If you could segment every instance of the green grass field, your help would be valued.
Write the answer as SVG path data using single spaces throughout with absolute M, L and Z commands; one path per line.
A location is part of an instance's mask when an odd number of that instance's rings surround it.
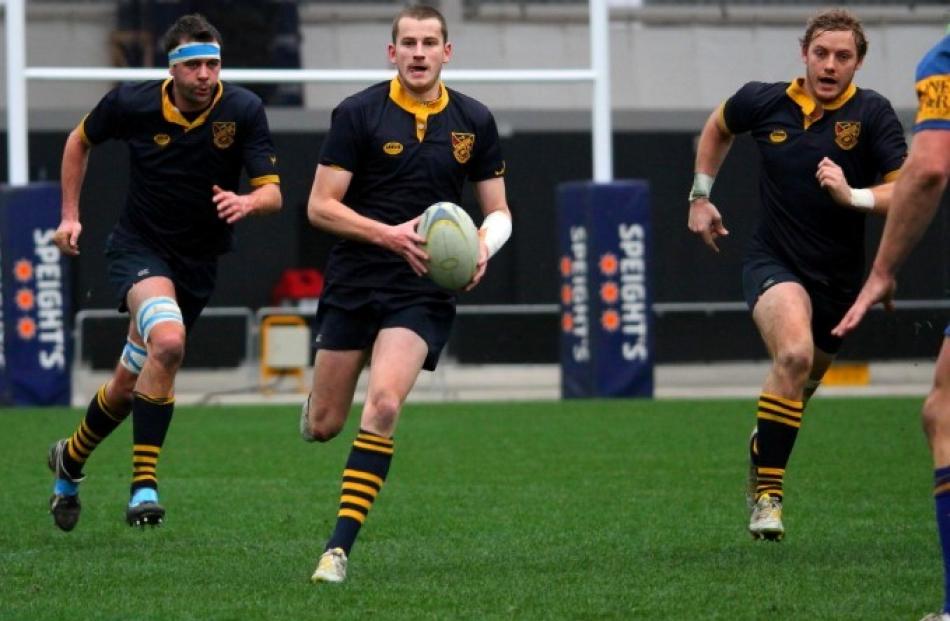
M 198 620 L 299 619 L 535 619 L 912 620 L 940 607 L 942 578 L 933 514 L 931 463 L 919 425 L 920 399 L 817 399 L 809 408 L 787 478 L 786 540 L 778 544 L 753 541 L 747 534 L 744 498 L 745 443 L 754 418 L 753 400 L 585 401 L 542 403 L 408 405 L 396 437 L 396 454 L 390 475 L 351 556 L 347 583 L 313 586 L 307 581 L 335 517 L 340 473 L 357 421 L 329 445 L 306 445 L 296 435 L 296 407 L 179 407 L 159 468 L 167 523 L 147 532 L 128 528 L 122 519 L 130 471 L 130 428 L 125 424 L 93 455 L 82 488 L 83 516 L 73 533 L 58 532 L 46 510 L 51 479 L 44 462 L 48 443 L 70 432 L 82 414 L 77 410 L 36 409 L 0 410 L 0 620 L 124 619 Z

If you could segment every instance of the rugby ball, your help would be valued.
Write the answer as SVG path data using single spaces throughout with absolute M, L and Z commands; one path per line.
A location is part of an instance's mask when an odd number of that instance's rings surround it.
M 417 226 L 417 233 L 426 239 L 422 247 L 429 257 L 427 265 L 429 278 L 444 288 L 456 290 L 461 289 L 470 282 L 476 271 L 479 248 L 478 232 L 470 216 L 459 206 L 450 202 L 438 202 L 427 208 L 423 214 Z

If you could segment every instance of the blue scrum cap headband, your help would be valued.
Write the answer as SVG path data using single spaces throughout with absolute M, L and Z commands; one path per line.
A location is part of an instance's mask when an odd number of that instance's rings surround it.
M 215 59 L 220 60 L 220 47 L 217 43 L 209 42 L 188 42 L 180 45 L 169 52 L 168 56 L 169 68 L 177 63 L 198 59 Z

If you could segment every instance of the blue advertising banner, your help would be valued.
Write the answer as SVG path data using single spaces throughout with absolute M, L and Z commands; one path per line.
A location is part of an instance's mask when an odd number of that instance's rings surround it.
M 603 184 L 576 181 L 558 186 L 558 228 L 561 286 L 561 398 L 608 397 L 652 397 L 654 389 L 654 352 L 652 326 L 652 298 L 649 276 L 651 241 L 649 187 L 645 181 L 632 180 Z
M 70 376 L 72 351 L 70 323 L 71 319 L 68 264 L 51 240 L 60 220 L 61 193 L 59 184 L 45 183 L 19 187 L 0 188 L 0 285 L 2 289 L 3 359 L 8 402 L 17 405 L 69 405 L 71 396 Z
M 0 407 L 12 404 L 12 398 L 7 377 L 4 334 L 5 336 L 5 330 L 4 297 L 5 291 L 4 282 L 3 255 L 2 230 L 0 230 Z

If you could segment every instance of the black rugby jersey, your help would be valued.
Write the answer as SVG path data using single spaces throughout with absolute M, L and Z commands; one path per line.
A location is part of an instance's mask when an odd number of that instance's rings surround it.
M 114 231 L 119 235 L 130 234 L 167 253 L 192 258 L 209 258 L 230 250 L 233 244 L 232 226 L 218 218 L 211 187 L 216 184 L 226 190 L 238 191 L 242 167 L 246 167 L 252 187 L 279 182 L 275 153 L 261 99 L 244 88 L 219 82 L 212 105 L 191 122 L 169 100 L 172 81 L 168 79 L 119 86 L 107 93 L 79 126 L 83 141 L 92 146 L 111 138 L 127 141 L 130 155 L 130 182 L 126 204 Z
M 440 98 L 428 104 L 417 102 L 403 88 L 397 77 L 389 82 L 378 83 L 346 99 L 333 111 L 331 128 L 322 148 L 319 163 L 353 172 L 343 203 L 359 214 L 392 225 L 407 221 L 419 215 L 431 204 L 442 200 L 460 204 L 465 179 L 476 182 L 502 176 L 505 171 L 495 121 L 489 110 L 480 102 L 442 85 Z M 399 291 L 427 291 L 449 295 L 427 278 L 417 276 L 402 256 L 376 245 L 341 238 L 333 247 L 327 264 L 325 297 L 332 297 L 336 287 L 383 288 Z
M 838 295 L 854 296 L 861 283 L 865 265 L 864 236 L 866 214 L 835 203 L 829 192 L 819 186 L 816 176 L 819 162 L 826 156 L 841 167 L 848 183 L 856 189 L 895 179 L 907 152 L 903 130 L 890 103 L 878 93 L 851 85 L 837 100 L 824 106 L 823 116 L 812 123 L 808 118 L 817 105 L 805 91 L 800 78 L 791 83 L 747 83 L 721 106 L 720 124 L 731 133 L 750 132 L 761 153 L 760 196 L 763 209 L 749 253 L 764 252 L 775 256 L 811 284 L 827 287 Z

